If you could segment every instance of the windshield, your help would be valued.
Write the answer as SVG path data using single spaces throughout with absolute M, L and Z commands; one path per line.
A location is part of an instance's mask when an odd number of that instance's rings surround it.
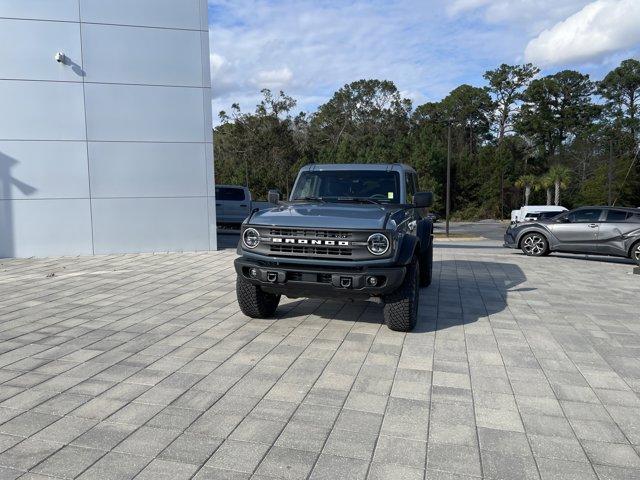
M 390 171 L 372 171 L 357 170 L 353 171 L 312 171 L 303 172 L 296 183 L 291 198 L 293 200 L 303 200 L 308 199 L 330 201 L 349 201 L 370 200 L 385 203 L 399 203 L 400 199 L 399 178 L 398 172 Z
M 548 212 L 542 212 L 539 216 L 540 219 L 551 219 L 563 213 L 563 211 L 550 211 Z

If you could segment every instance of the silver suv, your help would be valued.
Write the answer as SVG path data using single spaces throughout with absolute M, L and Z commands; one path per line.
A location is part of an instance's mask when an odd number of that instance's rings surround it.
M 515 227 L 509 227 L 504 237 L 505 247 L 522 249 L 525 254 L 531 256 L 543 256 L 553 252 L 583 253 L 624 257 L 630 257 L 640 264 L 640 208 L 599 207 L 582 207 L 562 214 L 550 219 L 522 224 Z

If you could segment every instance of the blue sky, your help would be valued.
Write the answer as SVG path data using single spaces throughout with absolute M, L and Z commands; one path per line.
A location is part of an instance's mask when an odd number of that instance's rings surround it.
M 444 97 L 450 90 L 463 83 L 480 86 L 483 82 L 482 73 L 502 63 L 520 63 L 528 60 L 542 67 L 545 74 L 568 68 L 578 69 L 599 79 L 624 58 L 639 57 L 640 47 L 640 0 L 374 0 L 370 1 L 330 0 L 209 0 L 209 10 L 214 123 L 220 110 L 228 110 L 232 102 L 238 102 L 244 111 L 252 111 L 260 97 L 259 89 L 283 90 L 297 99 L 301 110 L 312 111 L 342 85 L 363 78 L 391 79 L 404 95 L 416 105 Z

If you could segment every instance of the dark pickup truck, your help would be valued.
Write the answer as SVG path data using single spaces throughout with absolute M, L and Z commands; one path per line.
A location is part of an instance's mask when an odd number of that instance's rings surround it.
M 288 297 L 319 297 L 349 300 L 363 299 L 384 303 L 384 320 L 389 329 L 409 332 L 416 325 L 420 288 L 431 284 L 433 256 L 433 223 L 424 216 L 432 201 L 432 193 L 417 191 L 417 173 L 410 167 L 399 164 L 315 164 L 301 168 L 288 202 L 280 202 L 277 192 L 270 192 L 270 201 L 275 204 L 273 208 L 254 212 L 243 222 L 235 267 L 237 274 L 236 288 L 239 305 L 243 313 L 256 319 L 274 315 L 282 294 Z

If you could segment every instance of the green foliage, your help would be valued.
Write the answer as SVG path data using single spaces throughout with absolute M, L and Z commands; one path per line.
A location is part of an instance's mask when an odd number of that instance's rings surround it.
M 522 100 L 524 89 L 529 85 L 531 81 L 539 72 L 538 68 L 529 63 L 522 65 L 511 65 L 503 64 L 495 70 L 487 71 L 483 76 L 488 82 L 487 90 L 493 97 L 495 104 L 495 122 L 497 142 L 501 143 L 505 135 L 512 131 L 513 123 L 517 104 Z
M 444 207 L 447 155 L 450 138 L 452 162 L 452 211 L 455 218 L 466 219 L 503 217 L 523 203 L 524 197 L 536 204 L 562 200 L 564 206 L 571 207 L 586 203 L 601 204 L 617 198 L 617 205 L 640 205 L 640 160 L 632 164 L 640 132 L 640 61 L 626 60 L 599 82 L 593 83 L 588 75 L 570 69 L 536 79 L 540 69 L 530 64 L 501 66 L 484 74 L 487 84 L 484 88 L 461 84 L 441 101 L 422 104 L 413 109 L 410 101 L 403 98 L 393 82 L 386 80 L 361 80 L 345 85 L 313 113 L 292 115 L 297 101 L 282 92 L 262 91 L 263 98 L 252 113 L 243 113 L 237 105 L 232 105 L 230 113 L 220 112 L 221 124 L 213 131 L 217 183 L 248 184 L 255 198 L 265 198 L 268 189 L 277 188 L 285 195 L 289 193 L 299 167 L 309 163 L 407 163 L 418 171 L 421 189 L 435 192 L 434 210 L 442 212 Z

